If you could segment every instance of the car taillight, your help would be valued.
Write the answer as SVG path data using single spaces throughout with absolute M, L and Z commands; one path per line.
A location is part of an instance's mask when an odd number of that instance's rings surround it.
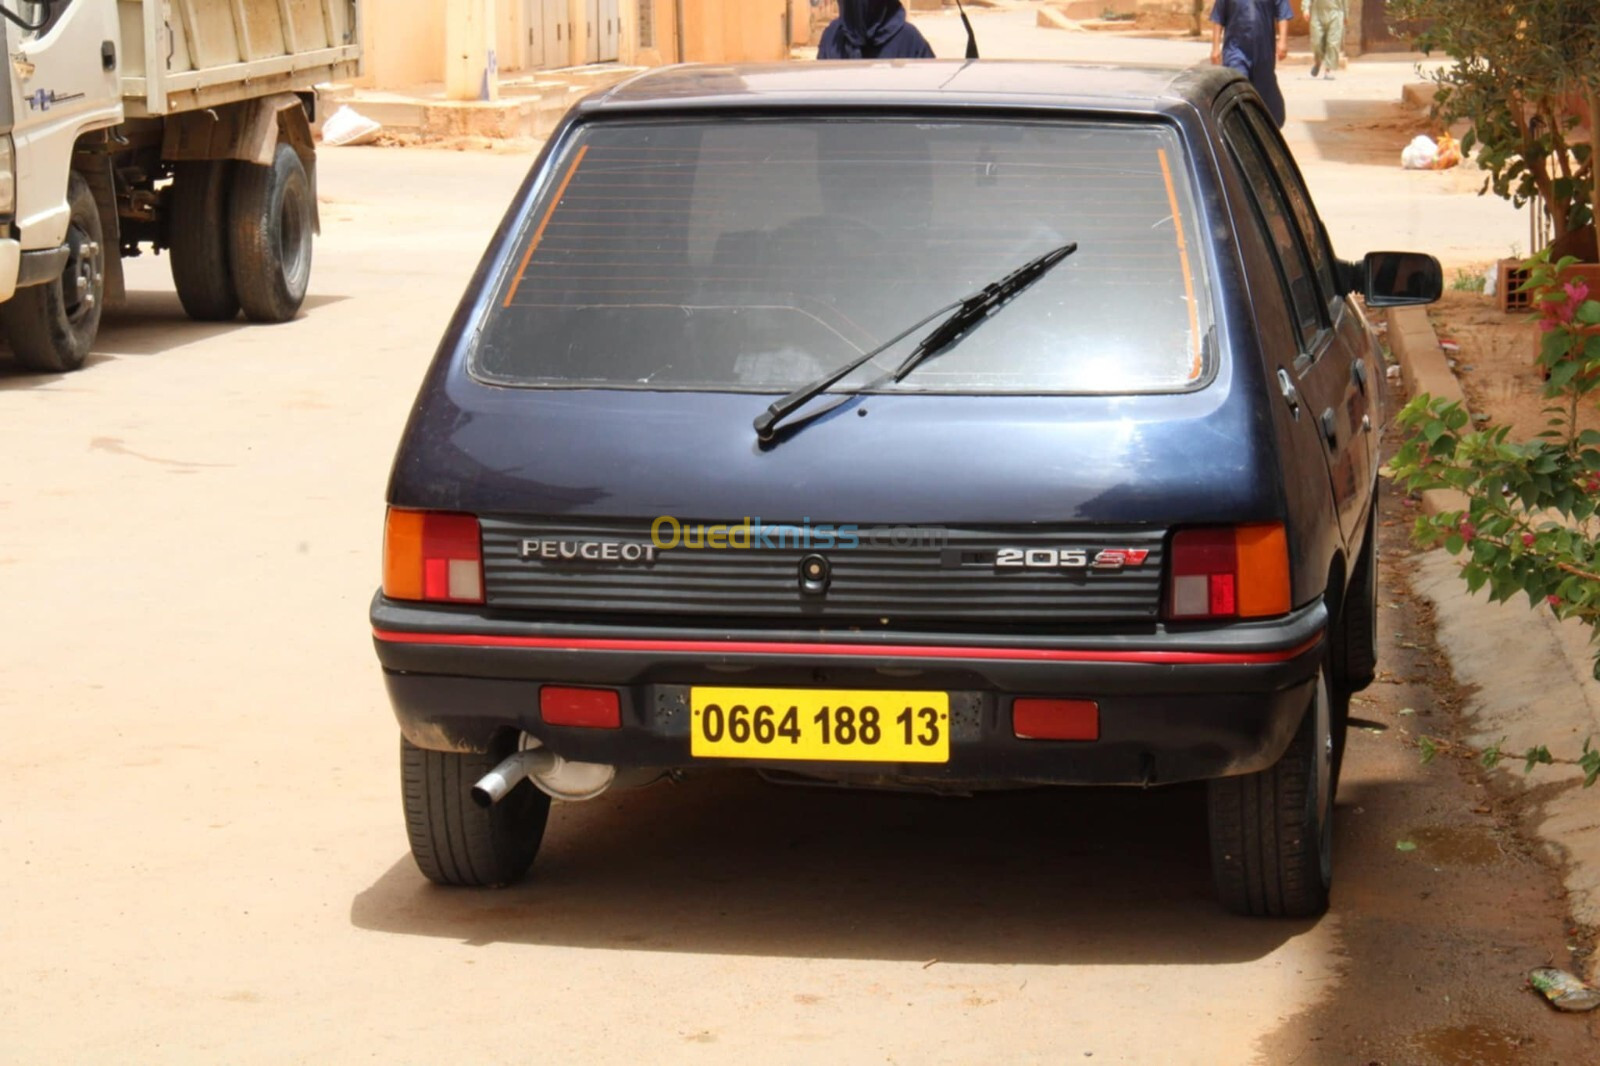
M 383 592 L 390 599 L 455 603 L 484 603 L 480 528 L 475 516 L 393 509 L 388 510 L 385 535 Z
M 1284 525 L 1275 523 L 1180 531 L 1173 537 L 1167 617 L 1174 620 L 1269 617 L 1286 613 L 1292 608 L 1287 540 Z

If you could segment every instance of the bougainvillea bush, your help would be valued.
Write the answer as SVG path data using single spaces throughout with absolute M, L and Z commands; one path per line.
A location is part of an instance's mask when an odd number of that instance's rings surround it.
M 1545 377 L 1547 428 L 1531 440 L 1513 440 L 1508 426 L 1477 427 L 1462 406 L 1424 395 L 1413 400 L 1398 417 L 1405 440 L 1391 467 L 1397 479 L 1412 492 L 1451 488 L 1465 495 L 1467 509 L 1418 518 L 1413 536 L 1423 546 L 1440 546 L 1457 558 L 1462 578 L 1473 593 L 1484 589 L 1496 603 L 1525 595 L 1532 607 L 1548 606 L 1559 618 L 1576 620 L 1589 627 L 1594 640 L 1600 628 L 1600 430 L 1582 428 L 1586 415 L 1600 404 L 1600 293 L 1591 293 L 1584 282 L 1563 276 L 1571 260 L 1553 264 L 1544 255 L 1528 262 L 1532 277 L 1526 286 L 1539 313 L 1542 341 L 1537 361 Z M 1564 762 L 1582 767 L 1590 786 L 1600 777 L 1600 752 L 1587 742 L 1580 752 L 1553 754 L 1545 747 L 1509 754 L 1494 746 L 1481 754 L 1488 765 L 1514 754 L 1529 766 Z M 1425 758 L 1440 750 L 1438 742 L 1424 741 Z M 1600 680 L 1600 647 L 1598 643 L 1593 671 Z

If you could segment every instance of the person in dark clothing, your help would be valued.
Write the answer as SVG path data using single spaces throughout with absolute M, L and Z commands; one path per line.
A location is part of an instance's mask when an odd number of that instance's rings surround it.
M 887 59 L 932 59 L 936 55 L 922 33 L 908 23 L 906 12 L 900 0 L 839 0 L 840 17 L 832 22 L 823 33 L 817 59 L 828 60 Z
M 1212 64 L 1228 66 L 1246 76 L 1256 88 L 1280 129 L 1286 120 L 1286 108 L 1276 77 L 1276 62 L 1287 57 L 1287 28 L 1294 16 L 1289 0 L 1216 0 L 1210 18 L 1213 25 Z

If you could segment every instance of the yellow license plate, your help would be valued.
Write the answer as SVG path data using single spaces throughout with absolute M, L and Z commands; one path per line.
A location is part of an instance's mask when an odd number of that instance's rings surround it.
M 691 754 L 696 758 L 842 762 L 948 763 L 950 716 L 948 693 L 913 692 L 710 688 L 696 687 L 691 690 Z

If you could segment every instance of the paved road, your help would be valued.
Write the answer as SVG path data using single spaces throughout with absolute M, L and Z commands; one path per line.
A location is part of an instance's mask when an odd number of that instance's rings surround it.
M 1198 791 L 1071 793 L 952 800 L 776 791 L 739 777 L 715 777 L 557 810 L 536 880 L 509 892 L 465 895 L 427 887 L 405 854 L 393 729 L 363 618 L 377 575 L 382 492 L 391 450 L 432 346 L 527 160 L 483 154 L 350 150 L 325 157 L 324 224 L 309 314 L 282 328 L 198 325 L 183 320 L 158 259 L 131 263 L 132 306 L 110 321 L 90 367 L 66 379 L 0 375 L 0 709 L 0 850 L 0 1056 L 12 1061 L 499 1061 L 513 1057 L 571 1061 L 1063 1062 L 1422 1061 L 1509 1061 L 1519 1047 L 1545 1061 L 1581 1061 L 1582 1035 L 1519 991 L 1520 972 L 1563 953 L 1560 892 L 1469 774 L 1418 767 L 1399 730 L 1447 715 L 1421 620 L 1409 607 L 1383 611 L 1389 675 L 1360 713 L 1339 814 L 1340 883 L 1333 914 L 1316 924 L 1255 923 L 1224 918 L 1210 904 Z

